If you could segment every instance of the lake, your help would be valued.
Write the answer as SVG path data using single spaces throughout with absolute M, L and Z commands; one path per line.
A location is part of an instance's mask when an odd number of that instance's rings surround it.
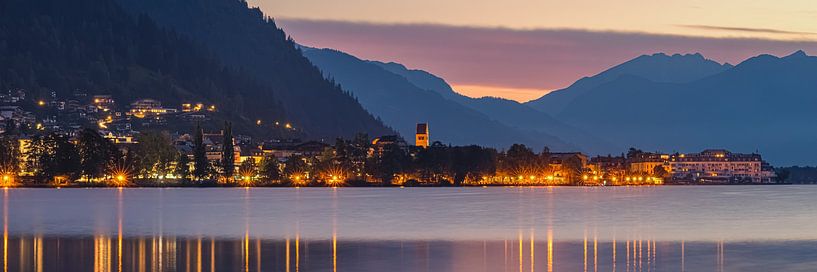
M 39 189 L 14 188 L 2 190 L 3 232 L 3 271 L 669 271 L 814 271 L 817 263 L 817 186 L 661 186 L 657 187 L 562 187 L 382 188 L 199 188 Z

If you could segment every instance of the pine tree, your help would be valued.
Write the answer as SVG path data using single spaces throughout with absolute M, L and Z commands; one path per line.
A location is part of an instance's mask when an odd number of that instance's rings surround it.
M 281 176 L 278 160 L 273 156 L 266 156 L 261 164 L 261 174 L 266 180 L 271 181 L 275 181 L 280 180 Z
M 83 176 L 89 181 L 104 175 L 106 169 L 118 160 L 121 156 L 119 149 L 109 140 L 101 136 L 97 130 L 87 128 L 80 131 L 76 148 L 79 154 L 81 171 Z
M 206 151 L 205 146 L 203 142 L 203 132 L 200 126 L 197 124 L 194 139 L 194 147 L 193 151 L 194 159 L 194 169 L 193 174 L 195 178 L 200 180 L 205 178 L 209 172 L 209 163 L 206 155 Z
M 223 134 L 222 153 L 222 159 L 221 163 L 223 170 L 224 177 L 230 180 L 234 177 L 235 167 L 235 159 L 233 137 L 232 135 L 231 124 L 230 122 L 225 122 L 225 126 Z
M 178 158 L 176 162 L 175 175 L 179 177 L 182 181 L 183 182 L 187 182 L 190 175 L 190 170 L 189 166 L 190 160 L 187 155 L 180 152 Z
M 22 157 L 20 151 L 20 145 L 17 138 L 7 136 L 0 138 L 0 172 L 9 173 L 15 173 L 19 172 L 19 168 Z
M 16 135 L 18 131 L 17 132 L 17 127 L 16 122 L 12 119 L 8 119 L 5 124 L 5 135 Z

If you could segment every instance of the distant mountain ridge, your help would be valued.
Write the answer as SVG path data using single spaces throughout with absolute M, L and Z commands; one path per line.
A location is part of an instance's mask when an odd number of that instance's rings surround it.
M 784 57 L 761 55 L 744 61 L 737 65 L 723 64 L 707 59 L 700 54 L 670 55 L 660 53 L 640 56 L 591 77 L 582 78 L 569 87 L 524 104 L 499 98 L 472 98 L 461 95 L 451 88 L 442 78 L 421 70 L 414 70 L 397 63 L 370 62 L 394 74 L 401 76 L 419 89 L 435 92 L 443 98 L 479 112 L 489 119 L 521 131 L 531 131 L 550 134 L 590 154 L 615 154 L 629 147 L 668 152 L 695 152 L 708 148 L 724 148 L 739 152 L 761 152 L 768 161 L 777 164 L 817 164 L 817 160 L 811 155 L 817 153 L 817 121 L 812 117 L 817 115 L 817 77 L 813 75 L 817 68 L 817 59 L 799 51 Z M 427 108 L 421 103 L 407 103 L 420 110 Z
M 551 134 L 577 147 L 582 151 L 605 154 L 617 152 L 624 147 L 619 147 L 601 138 L 595 137 L 587 133 L 553 118 L 548 114 L 541 112 L 515 101 L 493 97 L 472 98 L 457 93 L 444 79 L 422 70 L 408 69 L 403 65 L 395 63 L 386 63 L 371 61 L 374 63 L 404 77 L 414 84 L 422 88 L 434 91 L 450 100 L 472 109 L 476 110 L 496 121 L 523 130 Z
M 350 90 L 367 109 L 395 128 L 405 138 L 412 141 L 414 133 L 414 125 L 419 122 L 426 122 L 430 123 L 432 141 L 438 140 L 444 143 L 459 145 L 475 144 L 500 148 L 505 148 L 514 143 L 524 143 L 538 149 L 546 145 L 559 150 L 572 150 L 576 147 L 546 133 L 534 131 L 526 131 L 503 124 L 478 111 L 448 99 L 436 91 L 427 89 L 429 87 L 447 86 L 441 79 L 434 77 L 427 77 L 420 71 L 413 71 L 411 76 L 406 77 L 393 71 L 409 71 L 400 65 L 365 61 L 336 50 L 303 48 L 304 55 L 324 71 L 326 76 L 339 82 L 345 89 Z
M 817 164 L 813 155 L 817 150 L 817 121 L 812 117 L 817 115 L 817 78 L 814 73 L 817 69 L 817 59 L 799 51 L 785 57 L 763 55 L 751 58 L 722 72 L 684 83 L 656 82 L 637 75 L 622 76 L 584 91 L 576 97 L 555 117 L 560 120 L 597 135 L 602 135 L 620 145 L 641 147 L 650 150 L 671 150 L 686 152 L 716 147 L 745 152 L 760 151 L 774 164 Z
M 575 98 L 582 95 L 591 89 L 625 75 L 637 76 L 654 82 L 671 83 L 681 83 L 693 81 L 717 74 L 732 68 L 730 63 L 721 64 L 705 58 L 699 53 L 683 55 L 679 54 L 669 55 L 662 53 L 658 53 L 651 55 L 643 55 L 602 72 L 594 76 L 580 79 L 569 87 L 551 92 L 538 99 L 527 102 L 525 104 L 544 112 L 555 115 L 561 112 Z

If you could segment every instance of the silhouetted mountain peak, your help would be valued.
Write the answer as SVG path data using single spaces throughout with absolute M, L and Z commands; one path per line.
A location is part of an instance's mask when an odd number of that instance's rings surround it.
M 381 65 L 392 69 L 398 69 L 411 71 L 413 71 L 409 69 L 404 65 L 399 63 L 393 62 L 380 62 Z
M 783 58 L 787 59 L 790 59 L 805 58 L 809 57 L 803 50 L 799 50 L 795 52 Z
M 649 81 L 660 83 L 685 83 L 694 81 L 718 74 L 733 68 L 732 64 L 722 64 L 706 58 L 700 53 L 669 55 L 665 53 L 657 53 L 649 55 L 642 55 L 609 69 L 594 76 L 582 78 L 567 88 L 549 93 L 538 99 L 525 103 L 536 109 L 553 115 L 557 114 L 573 100 L 588 91 L 603 84 L 614 81 L 624 76 L 639 77 Z
M 817 57 L 807 55 L 804 51 L 800 50 L 784 57 L 780 57 L 768 54 L 762 54 L 748 59 L 735 66 L 741 70 L 745 70 L 749 69 L 765 71 L 769 71 L 779 69 L 782 64 L 782 66 L 799 65 L 817 65 Z
M 657 64 L 679 62 L 693 62 L 703 64 L 712 64 L 723 65 L 715 61 L 706 58 L 700 53 L 693 53 L 683 54 L 677 53 L 670 55 L 666 53 L 659 52 L 649 55 L 648 54 L 642 55 L 630 61 L 626 62 L 621 65 L 628 64 L 649 63 L 653 64 Z
M 609 69 L 591 78 L 595 78 L 599 83 L 614 80 L 619 77 L 625 75 L 638 76 L 655 82 L 676 83 L 690 82 L 731 69 L 733 66 L 729 64 L 721 64 L 717 62 L 706 58 L 701 53 L 683 54 L 677 54 L 669 55 L 665 53 L 657 53 L 650 55 L 643 55 Z

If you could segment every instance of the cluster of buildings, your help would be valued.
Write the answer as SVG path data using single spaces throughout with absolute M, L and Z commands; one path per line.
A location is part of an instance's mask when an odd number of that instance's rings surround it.
M 10 90 L 5 93 L 0 93 L 0 132 L 5 132 L 10 129 L 18 129 L 27 134 L 34 131 L 40 131 L 59 132 L 71 136 L 84 127 L 97 127 L 106 137 L 118 143 L 130 143 L 138 132 L 136 128 L 166 125 L 169 120 L 191 121 L 196 120 L 207 120 L 207 117 L 195 111 L 182 112 L 174 108 L 164 107 L 160 101 L 152 99 L 139 99 L 129 104 L 121 105 L 110 95 L 90 95 L 84 91 L 78 90 L 73 92 L 68 96 L 58 97 L 56 92 L 52 92 L 48 98 L 28 99 L 24 90 Z M 215 107 L 211 105 L 201 110 L 215 111 Z
M 749 154 L 735 153 L 721 149 L 710 149 L 697 153 L 680 153 L 668 154 L 645 152 L 632 152 L 626 156 L 613 157 L 609 156 L 602 156 L 591 158 L 588 167 L 592 173 L 599 175 L 622 176 L 626 179 L 636 176 L 659 177 L 667 182 L 684 183 L 728 184 L 741 183 L 774 183 L 776 177 L 773 167 L 763 160 L 760 154 Z
M 155 99 L 138 99 L 128 103 L 122 103 L 110 95 L 100 94 L 90 94 L 81 90 L 74 91 L 68 96 L 59 96 L 53 91 L 49 97 L 40 99 L 27 97 L 25 90 L 9 90 L 5 93 L 0 93 L 0 134 L 8 133 L 12 129 L 17 130 L 16 134 L 20 136 L 21 146 L 25 146 L 33 134 L 56 132 L 72 137 L 76 136 L 82 128 L 93 127 L 98 129 L 102 136 L 123 148 L 136 144 L 141 129 L 166 128 L 180 123 L 194 124 L 211 120 L 211 115 L 217 112 L 217 106 L 201 103 L 182 103 L 180 108 L 170 107 Z M 270 156 L 283 159 L 293 155 L 311 155 L 321 152 L 327 145 L 317 142 L 302 142 L 298 140 L 277 140 L 255 139 L 242 135 L 235 135 L 236 165 L 250 159 L 259 162 L 265 157 Z M 214 161 L 221 160 L 222 131 L 204 133 L 204 138 L 208 153 L 208 158 Z M 192 155 L 192 135 L 173 131 L 171 135 L 174 145 L 181 154 Z M 292 130 L 290 123 L 279 125 Z
M 495 184 L 564 184 L 578 177 L 586 184 L 613 185 L 678 183 L 712 183 L 716 184 L 737 183 L 773 183 L 775 179 L 774 169 L 757 154 L 743 154 L 715 149 L 685 154 L 679 153 L 669 154 L 635 151 L 621 156 L 598 156 L 590 158 L 580 152 L 549 153 L 547 172 L 535 168 L 483 178 L 481 182 Z M 81 129 L 90 125 L 98 127 L 103 136 L 120 145 L 136 144 L 135 136 L 140 128 L 166 125 L 170 122 L 198 122 L 210 120 L 209 114 L 217 111 L 216 106 L 202 103 L 182 103 L 179 109 L 165 106 L 162 102 L 154 99 L 139 99 L 122 106 L 110 95 L 90 95 L 82 91 L 75 91 L 69 98 L 59 98 L 52 92 L 50 99 L 28 101 L 24 90 L 12 90 L 0 94 L 0 134 L 10 129 L 56 131 L 72 136 Z M 235 164 L 239 165 L 249 160 L 259 165 L 264 158 L 274 157 L 282 162 L 295 155 L 315 156 L 326 150 L 330 145 L 315 141 L 302 142 L 298 140 L 254 139 L 248 136 L 237 135 L 234 142 Z M 429 123 L 417 123 L 414 145 L 410 145 L 398 136 L 385 136 L 374 139 L 371 143 L 371 154 L 382 154 L 386 149 L 395 147 L 405 150 L 418 150 L 430 147 Z M 223 131 L 204 133 L 203 139 L 206 146 L 208 159 L 220 162 L 222 154 Z M 189 134 L 174 133 L 173 144 L 180 153 L 192 156 L 193 148 L 193 137 Z
M 165 105 L 160 100 L 144 98 L 125 103 L 116 100 L 113 96 L 104 94 L 91 94 L 82 90 L 76 90 L 69 95 L 58 96 L 56 92 L 51 92 L 47 98 L 27 98 L 25 90 L 10 90 L 0 94 L 0 134 L 10 129 L 19 129 L 22 134 L 34 134 L 38 131 L 49 132 L 57 132 L 73 137 L 79 130 L 89 127 L 95 127 L 107 138 L 118 144 L 134 144 L 136 137 L 140 130 L 158 127 L 171 127 L 177 124 L 192 124 L 210 121 L 212 115 L 218 111 L 216 105 L 201 103 L 182 103 L 179 108 Z M 293 131 L 295 129 L 288 123 L 284 124 L 275 123 L 280 126 Z M 258 120 L 259 126 L 262 120 Z
M 580 152 L 555 152 L 549 154 L 547 169 L 524 169 L 515 173 L 503 173 L 485 178 L 479 183 L 494 184 L 568 184 L 571 175 L 575 175 L 585 184 L 610 185 L 635 185 L 672 183 L 679 184 L 759 184 L 776 182 L 776 175 L 773 167 L 762 159 L 762 155 L 754 153 L 750 154 L 735 153 L 722 149 L 708 149 L 697 153 L 676 153 L 670 154 L 647 152 L 632 150 L 628 155 L 614 156 L 597 156 L 591 158 Z M 428 147 L 430 142 L 428 124 L 417 124 L 415 139 L 415 146 L 422 148 Z M 580 171 L 575 171 L 571 168 L 580 168 Z
M 281 162 L 285 161 L 292 156 L 314 156 L 318 155 L 330 146 L 329 145 L 318 141 L 301 141 L 296 139 L 284 140 L 266 140 L 256 141 L 247 136 L 238 135 L 234 137 L 233 151 L 235 159 L 233 163 L 237 166 L 247 161 L 252 161 L 256 166 L 260 166 L 262 162 L 265 158 L 274 158 Z M 224 139 L 223 131 L 205 132 L 202 138 L 208 160 L 214 162 L 218 162 L 222 160 Z M 192 159 L 194 147 L 194 137 L 190 134 L 174 135 L 173 145 L 181 154 L 186 155 Z

